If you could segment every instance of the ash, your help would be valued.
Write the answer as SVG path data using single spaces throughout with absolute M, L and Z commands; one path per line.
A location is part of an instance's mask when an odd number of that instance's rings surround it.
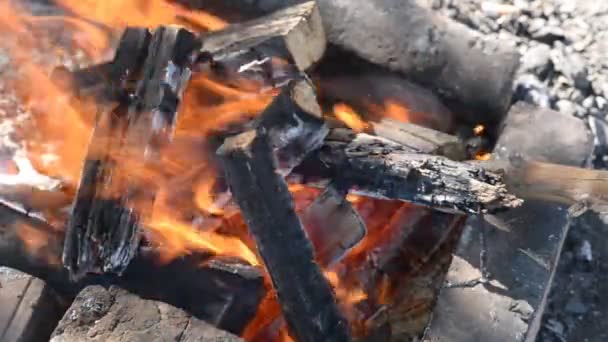
M 607 124 L 608 102 L 608 2 L 593 0 L 496 0 L 492 1 L 474 0 L 431 0 L 432 5 L 435 10 L 485 34 L 488 39 L 503 39 L 516 46 L 523 57 L 514 88 L 514 101 L 524 101 L 554 109 L 584 119 L 595 136 L 594 168 L 608 168 L 608 128 Z M 564 247 L 543 321 L 543 325 L 536 341 L 608 341 L 608 300 L 605 296 L 608 290 L 608 223 L 602 216 L 603 209 L 594 208 L 574 221 Z

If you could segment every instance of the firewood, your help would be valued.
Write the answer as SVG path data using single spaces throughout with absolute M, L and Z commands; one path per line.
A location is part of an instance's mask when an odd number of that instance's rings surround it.
M 294 170 L 290 179 L 299 180 L 309 185 L 324 186 L 330 180 L 337 180 L 352 187 L 354 191 L 371 197 L 402 200 L 450 212 L 476 214 L 483 212 L 517 207 L 521 201 L 508 192 L 500 176 L 468 163 L 453 161 L 444 157 L 422 153 L 390 140 L 361 133 L 356 134 L 349 129 L 333 129 L 318 153 L 310 157 L 299 167 Z
M 44 221 L 8 206 L 0 204 L 0 216 L 2 220 L 0 227 L 0 265 L 10 267 L 32 275 L 43 280 L 52 288 L 62 296 L 69 299 L 74 297 L 86 286 L 96 284 L 107 286 L 116 285 L 142 297 L 162 301 L 185 310 L 197 317 L 234 333 L 240 333 L 257 312 L 258 305 L 265 293 L 264 280 L 260 269 L 242 263 L 237 260 L 220 259 L 203 254 L 193 254 L 165 264 L 158 263 L 161 250 L 141 247 L 136 257 L 119 278 L 109 275 L 88 275 L 76 282 L 71 281 L 68 271 L 62 268 L 57 261 L 61 258 L 64 236 L 63 231 L 50 225 Z M 36 250 L 27 247 L 18 232 L 24 229 L 38 237 L 45 243 Z
M 203 36 L 201 53 L 211 55 L 214 61 L 218 61 L 231 56 L 245 54 L 262 57 L 276 57 L 286 62 L 295 64 L 300 71 L 306 70 L 320 60 L 324 53 L 326 45 L 325 35 L 319 11 L 314 1 L 307 1 L 272 14 L 262 18 L 239 24 L 232 25 L 224 30 L 213 32 Z
M 337 307 L 331 288 L 314 259 L 312 246 L 305 233 L 301 223 L 294 210 L 294 204 L 283 177 L 276 173 L 271 146 L 267 135 L 262 128 L 258 130 L 251 130 L 226 140 L 218 152 L 222 160 L 228 183 L 235 199 L 255 240 L 260 254 L 270 275 L 287 323 L 294 338 L 299 341 L 350 341 L 348 325 Z
M 444 156 L 452 160 L 460 161 L 468 159 L 468 155 L 465 142 L 461 139 L 455 136 L 432 129 L 410 123 L 400 122 L 390 119 L 383 119 L 378 122 L 371 122 L 369 133 L 384 138 L 391 140 L 418 151 L 424 153 Z
M 181 94 L 190 76 L 190 66 L 197 42 L 194 36 L 186 30 L 175 27 L 160 27 L 155 32 L 149 45 L 146 61 L 142 68 L 142 78 L 138 83 L 133 103 L 125 110 L 124 105 L 114 112 L 103 114 L 93 134 L 67 230 L 63 261 L 73 278 L 79 278 L 90 272 L 109 272 L 122 273 L 135 254 L 140 240 L 139 221 L 149 212 L 155 196 L 156 188 L 149 184 L 137 184 L 129 177 L 128 172 L 116 172 L 121 163 L 112 161 L 117 155 L 126 154 L 128 161 L 151 167 L 159 162 L 159 149 L 170 141 Z
M 100 101 L 118 101 L 125 97 L 129 82 L 135 80 L 146 57 L 151 35 L 147 28 L 127 27 L 123 33 L 112 61 L 94 65 L 78 70 L 70 71 L 64 67 L 55 68 L 51 76 L 54 81 L 78 96 L 91 96 Z
M 344 255 L 349 250 L 365 237 L 366 231 L 366 226 L 362 219 L 345 197 L 346 191 L 331 183 L 313 202 L 300 216 L 307 233 L 313 244 L 317 262 L 323 266 L 327 267 L 332 265 L 339 261 Z

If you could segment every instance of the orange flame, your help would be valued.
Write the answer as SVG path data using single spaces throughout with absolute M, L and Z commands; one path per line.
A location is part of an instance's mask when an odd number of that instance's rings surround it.
M 343 103 L 340 103 L 333 106 L 333 112 L 336 118 L 342 121 L 345 125 L 351 129 L 356 132 L 363 132 L 368 128 L 368 124 L 362 120 L 358 114 L 349 106 Z
M 194 28 L 212 30 L 216 30 L 224 28 L 227 24 L 224 20 L 202 11 L 191 11 L 184 8 L 179 5 L 163 0 L 106 0 L 102 1 L 94 0 L 56 0 L 60 5 L 79 16 L 95 22 L 104 24 L 111 28 L 120 30 L 127 26 L 155 27 L 161 25 L 181 24 L 183 25 L 194 24 Z

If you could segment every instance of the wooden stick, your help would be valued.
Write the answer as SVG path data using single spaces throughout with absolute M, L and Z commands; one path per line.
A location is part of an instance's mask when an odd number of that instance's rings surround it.
M 271 147 L 263 128 L 258 131 L 252 130 L 226 140 L 218 152 L 223 162 L 227 179 L 234 197 L 240 208 L 270 275 L 285 317 L 293 337 L 299 341 L 349 341 L 349 329 L 336 304 L 331 288 L 314 259 L 312 247 L 294 210 L 294 205 L 286 184 L 282 177 L 276 173 Z

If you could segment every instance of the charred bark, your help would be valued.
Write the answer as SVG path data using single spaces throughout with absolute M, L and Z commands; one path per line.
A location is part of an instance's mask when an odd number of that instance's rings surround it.
M 291 332 L 298 341 L 346 341 L 350 340 L 347 324 L 339 311 L 330 286 L 314 259 L 312 246 L 293 208 L 293 202 L 284 180 L 275 170 L 271 146 L 263 129 L 247 131 L 227 140 L 218 152 L 223 162 L 226 176 L 234 197 L 240 208 L 267 268 L 281 304 L 282 310 Z
M 330 180 L 337 180 L 352 187 L 356 191 L 375 198 L 397 199 L 451 212 L 476 214 L 483 212 L 510 208 L 519 205 L 520 200 L 508 192 L 500 176 L 487 171 L 480 167 L 465 163 L 453 161 L 444 157 L 420 153 L 413 149 L 389 140 L 362 133 L 358 134 L 346 129 L 333 129 L 317 154 L 312 156 L 294 171 L 291 178 L 310 185 L 324 186 Z
M 198 46 L 194 36 L 186 30 L 173 27 L 160 27 L 155 31 L 150 43 L 146 60 L 141 72 L 142 78 L 138 83 L 134 99 L 127 109 L 123 104 L 115 112 L 103 114 L 95 129 L 83 170 L 80 183 L 67 229 L 63 261 L 72 276 L 77 279 L 90 272 L 105 272 L 122 273 L 135 254 L 140 240 L 139 225 L 143 215 L 147 215 L 154 200 L 156 190 L 153 184 L 143 184 L 128 173 L 120 170 L 121 162 L 128 161 L 138 166 L 153 168 L 159 161 L 160 148 L 170 141 L 181 94 L 189 79 L 193 53 Z

